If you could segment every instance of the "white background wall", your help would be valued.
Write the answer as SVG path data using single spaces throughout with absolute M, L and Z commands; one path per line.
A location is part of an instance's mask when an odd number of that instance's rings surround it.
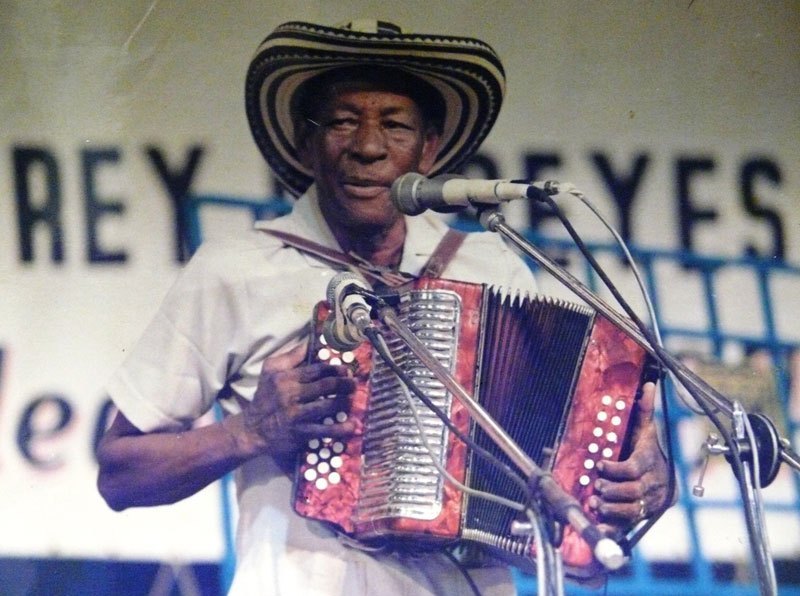
M 217 558 L 221 550 L 216 486 L 173 508 L 112 514 L 96 494 L 91 446 L 106 379 L 143 328 L 175 274 L 173 215 L 167 193 L 145 149 L 155 145 L 174 170 L 183 166 L 192 147 L 200 145 L 204 152 L 191 186 L 192 192 L 261 197 L 272 191 L 269 175 L 248 131 L 243 108 L 243 81 L 249 58 L 261 39 L 281 21 L 302 20 L 332 24 L 361 15 L 395 21 L 411 31 L 477 36 L 492 44 L 504 60 L 509 83 L 505 109 L 484 148 L 506 178 L 523 175 L 525 153 L 556 153 L 562 161 L 546 175 L 576 183 L 616 222 L 614 200 L 588 155 L 595 150 L 606 154 L 617 171 L 625 174 L 639 153 L 650 157 L 631 217 L 633 241 L 665 248 L 680 247 L 675 162 L 680 157 L 703 157 L 713 161 L 713 169 L 692 182 L 692 195 L 698 209 L 716 209 L 717 218 L 694 228 L 695 248 L 707 254 L 740 255 L 748 243 L 768 252 L 773 241 L 770 225 L 746 212 L 737 180 L 742 163 L 761 156 L 780 168 L 780 183 L 761 178 L 756 185 L 759 205 L 778 214 L 786 237 L 786 256 L 792 263 L 800 261 L 800 33 L 800 14 L 794 1 L 764 3 L 690 0 L 660 2 L 414 1 L 392 3 L 345 1 L 151 1 L 79 2 L 0 0 L 0 350 L 0 554 L 92 556 Z M 50 259 L 51 237 L 44 228 L 36 230 L 33 261 L 21 262 L 14 150 L 31 147 L 45 150 L 57 162 L 64 249 L 63 262 Z M 125 263 L 91 263 L 87 257 L 86 190 L 82 177 L 82 152 L 112 148 L 119 154 L 96 169 L 96 194 L 103 203 L 121 203 L 123 212 L 105 214 L 98 225 L 98 244 L 106 252 L 124 251 Z M 57 422 L 57 412 L 41 409 L 31 422 L 39 433 L 29 442 L 37 459 L 54 461 L 50 469 L 34 465 L 21 454 L 17 436 L 27 407 L 41 395 L 61 395 L 75 414 L 65 430 L 47 438 L 41 434 Z M 676 318 L 695 316 L 699 293 L 667 280 L 664 289 L 675 290 Z M 787 335 L 800 338 L 793 315 L 799 297 L 793 286 L 783 299 Z M 733 291 L 728 306 L 733 321 L 749 320 L 752 300 Z M 44 173 L 35 168 L 26 180 L 36 205 L 47 197 Z M 592 240 L 605 237 L 581 210 L 571 209 L 579 228 Z M 516 206 L 510 217 L 524 223 L 525 206 Z

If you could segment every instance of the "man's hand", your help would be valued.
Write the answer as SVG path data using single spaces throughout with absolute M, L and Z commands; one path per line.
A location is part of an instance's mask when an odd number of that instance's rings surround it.
M 658 441 L 657 427 L 654 420 L 655 384 L 649 383 L 643 387 L 643 394 L 638 403 L 635 415 L 632 441 L 633 451 L 626 460 L 617 462 L 605 460 L 598 463 L 599 479 L 595 482 L 596 494 L 589 499 L 589 506 L 598 513 L 600 522 L 625 531 L 643 519 L 661 511 L 673 503 L 667 503 L 668 482 L 670 471 Z
M 324 363 L 304 364 L 307 347 L 303 344 L 286 353 L 265 359 L 254 396 L 252 401 L 239 400 L 244 428 L 256 443 L 260 451 L 274 455 L 293 455 L 309 438 L 349 436 L 355 432 L 355 424 L 351 421 L 322 424 L 326 417 L 334 418 L 337 413 L 348 410 L 348 396 L 355 390 L 356 384 L 346 364 L 337 366 Z

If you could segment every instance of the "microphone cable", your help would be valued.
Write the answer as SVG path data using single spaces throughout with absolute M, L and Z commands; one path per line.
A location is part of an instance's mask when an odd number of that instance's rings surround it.
M 661 365 L 674 375 L 694 398 L 704 413 L 713 423 L 723 437 L 732 454 L 730 461 L 740 485 L 744 482 L 743 460 L 737 443 L 716 414 L 703 400 L 696 398 L 701 394 L 713 402 L 708 391 L 702 387 L 689 388 L 686 383 L 687 377 L 675 365 L 671 356 L 663 347 L 624 298 L 590 251 L 558 205 L 549 194 L 542 193 L 541 200 L 545 201 L 562 224 L 582 254 L 621 307 L 646 339 L 658 358 Z M 661 402 L 665 421 L 664 430 L 667 463 L 670 471 L 667 488 L 667 494 L 660 511 L 635 530 L 633 534 L 624 539 L 623 548 L 631 550 L 643 536 L 661 517 L 668 507 L 675 499 L 676 484 L 674 455 L 672 447 L 672 434 L 669 422 L 669 411 L 666 397 L 663 392 Z M 573 190 L 573 195 L 581 199 L 582 193 Z M 754 451 L 753 458 L 759 457 Z
M 527 502 L 532 501 L 532 494 L 526 481 L 506 463 L 476 443 L 474 439 L 465 434 L 452 422 L 444 411 L 431 401 L 429 397 L 418 387 L 413 379 L 398 365 L 390 351 L 380 330 L 372 327 L 364 331 L 366 335 L 389 367 L 426 407 L 430 409 L 447 427 L 453 433 L 474 452 L 490 464 L 498 469 L 517 485 L 523 493 Z M 410 396 L 406 394 L 407 401 L 410 407 L 411 412 L 420 431 L 420 437 L 424 447 L 428 450 L 434 465 L 443 476 L 461 490 L 468 494 L 496 502 L 518 511 L 525 511 L 526 505 L 512 501 L 500 496 L 473 489 L 460 482 L 444 469 L 434 456 L 434 451 L 424 434 L 417 410 Z
M 489 500 L 523 513 L 528 520 L 533 534 L 533 541 L 536 548 L 537 577 L 539 584 L 539 593 L 544 594 L 562 593 L 563 589 L 559 591 L 561 569 L 558 551 L 550 541 L 545 541 L 544 536 L 548 531 L 545 519 L 552 525 L 552 520 L 537 508 L 528 484 L 509 466 L 480 446 L 470 437 L 461 432 L 450 420 L 446 413 L 433 403 L 396 362 L 380 330 L 370 326 L 365 333 L 384 361 L 409 389 L 463 442 L 475 453 L 500 470 L 519 486 L 523 492 L 529 505 L 524 505 L 494 494 L 474 489 L 465 485 L 453 477 L 440 463 L 424 432 L 417 408 L 411 396 L 404 393 L 407 402 L 420 432 L 420 439 L 428 453 L 435 468 L 452 484 L 461 491 L 474 497 Z M 477 587 L 465 568 L 448 552 L 448 556 L 459 568 L 475 594 L 480 596 Z M 556 587 L 550 586 L 549 591 L 545 584 L 550 576 L 546 571 L 547 567 L 559 570 L 550 581 L 557 581 Z M 530 543 L 530 536 L 523 550 L 528 551 Z

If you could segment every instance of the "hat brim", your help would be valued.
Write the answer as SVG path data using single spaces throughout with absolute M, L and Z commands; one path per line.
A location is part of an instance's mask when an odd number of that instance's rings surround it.
M 502 65 L 491 47 L 475 39 L 461 37 L 392 33 L 366 33 L 299 22 L 291 22 L 280 26 L 264 40 L 257 50 L 247 73 L 245 95 L 247 117 L 256 143 L 280 181 L 295 195 L 302 194 L 313 181 L 313 173 L 302 164 L 296 149 L 291 109 L 296 92 L 310 79 L 332 69 L 360 65 L 396 68 L 423 79 L 441 95 L 446 108 L 438 154 L 429 174 L 434 175 L 455 170 L 475 152 L 488 134 L 497 118 L 505 89 L 505 78 Z

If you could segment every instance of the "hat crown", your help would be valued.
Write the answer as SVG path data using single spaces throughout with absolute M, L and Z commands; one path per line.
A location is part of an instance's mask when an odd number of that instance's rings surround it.
M 369 19 L 356 19 L 336 27 L 293 21 L 280 25 L 262 41 L 250 64 L 245 84 L 245 101 L 248 119 L 253 137 L 276 176 L 293 194 L 300 195 L 313 181 L 313 172 L 301 158 L 296 146 L 295 123 L 296 99 L 307 81 L 327 73 L 344 72 L 350 67 L 391 68 L 418 79 L 432 88 L 441 98 L 444 114 L 437 157 L 428 175 L 456 171 L 478 148 L 493 126 L 502 103 L 505 87 L 505 73 L 500 59 L 489 45 L 477 39 L 450 35 L 407 33 L 391 22 Z
M 362 18 L 360 19 L 354 19 L 350 21 L 344 22 L 336 26 L 337 28 L 362 33 L 389 35 L 401 35 L 403 31 L 401 27 L 391 22 L 373 19 Z

